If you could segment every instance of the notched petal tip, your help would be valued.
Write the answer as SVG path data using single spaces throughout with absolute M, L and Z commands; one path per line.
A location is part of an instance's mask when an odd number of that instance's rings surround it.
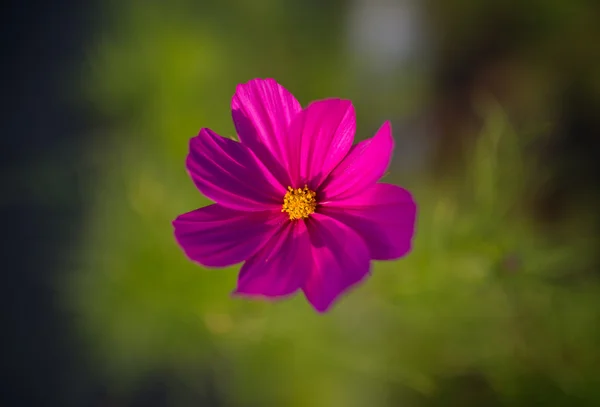
M 334 309 L 336 305 L 342 301 L 344 297 L 351 295 L 354 290 L 358 289 L 361 285 L 365 283 L 371 275 L 370 269 L 357 280 L 343 289 L 332 295 L 326 300 L 321 300 L 307 297 L 309 296 L 305 293 L 307 299 L 313 308 L 320 314 L 325 314 L 329 312 Z
M 311 102 L 309 104 L 307 107 L 313 105 L 317 105 L 328 106 L 332 108 L 340 108 L 353 109 L 353 105 L 351 100 L 347 99 L 339 98 L 324 98 L 322 99 L 318 99 Z
M 266 78 L 254 78 L 249 80 L 245 82 L 240 83 L 236 85 L 236 91 L 243 90 L 249 87 L 260 85 L 277 86 L 283 86 L 273 78 L 269 77 L 264 77 Z
M 337 126 L 341 124 L 355 124 L 356 120 L 356 115 L 354 106 L 351 100 L 339 98 L 324 98 L 326 99 L 321 99 L 310 102 L 304 110 L 313 110 L 321 115 L 322 125 L 327 125 L 330 121 L 333 125 Z
M 391 122 L 387 119 L 380 127 L 377 131 L 374 136 L 374 138 L 380 137 L 386 139 L 387 142 L 390 143 L 392 148 L 394 147 L 394 142 Z

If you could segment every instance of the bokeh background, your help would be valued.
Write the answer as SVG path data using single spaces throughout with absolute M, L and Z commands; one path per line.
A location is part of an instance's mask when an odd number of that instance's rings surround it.
M 407 406 L 600 406 L 600 52 L 600 3 L 594 0 L 171 0 L 106 0 L 94 2 L 7 2 L 2 11 L 2 191 L 1 196 L 3 244 L 1 406 L 203 406 L 350 407 Z M 343 299 L 326 315 L 317 315 L 301 296 L 277 304 L 229 298 L 238 269 L 206 270 L 188 261 L 173 241 L 171 219 L 208 203 L 196 190 L 183 169 L 188 140 L 206 125 L 224 135 L 234 135 L 229 106 L 236 84 L 257 77 L 273 77 L 294 93 L 302 104 L 325 97 L 351 98 L 358 113 L 358 140 L 371 136 L 384 120 L 391 119 L 397 147 L 387 180 L 412 190 L 420 208 L 413 253 L 397 262 L 376 263 L 372 278 Z

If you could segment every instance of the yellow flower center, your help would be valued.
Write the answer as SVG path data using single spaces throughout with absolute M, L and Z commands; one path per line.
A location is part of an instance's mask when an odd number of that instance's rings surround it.
M 284 196 L 282 208 L 281 212 L 285 212 L 288 213 L 290 220 L 296 220 L 306 218 L 311 214 L 314 213 L 317 205 L 316 197 L 316 193 L 309 189 L 307 185 L 303 188 L 294 189 L 288 185 L 288 191 Z

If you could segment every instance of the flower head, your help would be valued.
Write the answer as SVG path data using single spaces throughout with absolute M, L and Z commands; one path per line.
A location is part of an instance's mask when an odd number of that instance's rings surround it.
M 276 298 L 290 295 L 301 289 L 316 311 L 325 312 L 342 293 L 363 280 L 369 274 L 371 261 L 397 259 L 409 252 L 414 232 L 416 205 L 409 192 L 397 186 L 379 182 L 391 160 L 393 141 L 389 122 L 384 123 L 373 138 L 352 145 L 355 133 L 355 113 L 350 100 L 330 99 L 313 102 L 303 109 L 291 93 L 272 79 L 256 79 L 238 86 L 232 101 L 232 115 L 240 142 L 225 138 L 206 128 L 191 140 L 186 165 L 192 180 L 201 192 L 216 203 L 179 216 L 173 223 L 177 241 L 190 259 L 208 267 L 224 267 L 243 262 L 235 294 Z

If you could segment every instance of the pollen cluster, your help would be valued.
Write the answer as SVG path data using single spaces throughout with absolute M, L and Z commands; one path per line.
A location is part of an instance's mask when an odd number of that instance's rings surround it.
M 288 213 L 290 220 L 296 220 L 306 218 L 311 214 L 314 213 L 317 205 L 316 197 L 316 193 L 309 189 L 306 184 L 303 188 L 294 189 L 288 185 L 288 190 L 284 197 L 281 212 L 285 212 Z

